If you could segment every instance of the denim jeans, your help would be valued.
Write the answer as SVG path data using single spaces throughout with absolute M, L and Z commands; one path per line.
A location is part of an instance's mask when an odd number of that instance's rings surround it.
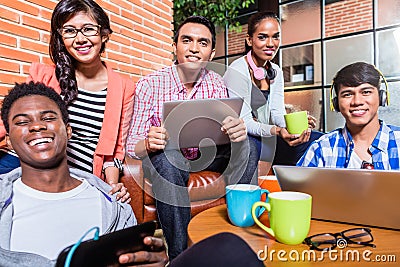
M 256 254 L 244 240 L 238 236 L 231 233 L 220 233 L 209 237 L 195 244 L 170 263 L 170 267 L 206 267 L 210 266 L 249 267 L 260 267 L 264 266 L 263 262 L 259 260 Z
M 274 152 L 274 148 L 262 147 L 261 140 L 260 136 L 253 139 L 256 140 L 257 150 L 260 154 L 261 149 L 271 149 L 271 153 L 276 152 L 271 157 L 271 161 L 273 158 L 273 165 L 290 165 L 295 166 L 297 162 L 302 156 L 306 151 L 312 142 L 316 140 L 324 134 L 324 133 L 317 131 L 312 130 L 309 141 L 299 145 L 295 146 L 289 146 L 283 138 L 277 137 L 275 141 L 270 144 L 276 144 L 276 148 Z
M 0 149 L 0 174 L 4 174 L 9 172 L 19 167 L 20 167 L 20 162 L 19 158 L 13 155 L 6 153 L 8 152 L 2 151 Z
M 164 150 L 149 154 L 143 161 L 143 168 L 145 175 L 152 180 L 152 189 L 155 197 L 158 216 L 165 237 L 168 245 L 168 252 L 171 261 L 187 248 L 188 237 L 187 234 L 187 228 L 191 217 L 190 202 L 187 186 L 190 172 L 205 170 L 216 171 L 222 173 L 227 180 L 227 184 L 242 183 L 257 183 L 258 152 L 254 139 L 252 137 L 242 142 L 201 149 L 201 156 L 196 160 L 191 161 L 185 158 L 179 150 Z

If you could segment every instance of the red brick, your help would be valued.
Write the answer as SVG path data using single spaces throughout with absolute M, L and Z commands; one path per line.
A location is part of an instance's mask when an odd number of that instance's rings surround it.
M 143 39 L 141 34 L 137 32 L 132 30 L 122 29 L 121 30 L 121 35 L 122 35 L 129 38 L 130 41 L 135 40 L 141 41 Z
M 27 29 L 29 28 L 19 25 L 18 25 L 4 21 L 1 23 L 0 24 L 0 31 L 2 31 L 10 33 L 15 35 L 22 36 L 33 39 L 38 40 L 39 38 L 39 34 L 37 30 Z
M 21 11 L 28 14 L 35 15 L 35 16 L 38 15 L 39 11 L 40 10 L 36 7 L 30 4 L 27 4 L 30 2 L 26 1 L 18 1 L 12 0 L 14 1 L 6 0 L 1 0 L 0 3 L 0 4 L 4 4 L 6 6 L 16 10 Z
M 120 43 L 112 41 L 109 41 L 106 45 L 106 51 L 109 50 L 120 52 L 121 52 L 121 50 Z
M 171 40 L 172 33 L 172 31 L 170 36 L 159 34 L 157 32 L 153 32 L 155 33 L 151 36 L 153 37 L 161 41 L 161 42 L 172 43 L 172 38 Z
M 135 58 L 134 60 L 133 58 L 132 64 L 140 66 L 144 68 L 151 68 L 151 63 L 147 61 L 141 59 Z
M 52 16 L 53 11 L 52 9 L 50 10 L 41 9 L 39 12 L 40 16 L 44 19 L 48 20 L 49 21 L 49 25 L 50 25 L 50 21 Z
M 141 17 L 132 11 L 122 10 L 121 15 L 125 18 L 137 23 L 142 23 L 142 17 Z
M 47 0 L 37 0 L 33 1 L 30 2 L 33 2 L 38 5 L 48 9 L 51 10 L 53 10 L 55 7 L 57 3 L 53 2 L 55 1 Z
M 9 46 L 16 47 L 17 45 L 17 38 L 14 37 L 9 35 L 4 34 L 0 32 L 0 44 L 3 44 Z
M 112 52 L 114 51 L 107 51 L 107 56 L 110 60 L 111 59 L 118 61 L 127 63 L 131 63 L 131 62 L 130 58 L 125 55 L 118 53 L 119 54 Z
M 26 78 L 26 77 L 19 74 L 12 73 L 8 72 L 10 73 L 0 73 L 0 83 L 5 83 L 11 85 L 12 85 L 17 82 L 18 83 L 25 82 Z
M 147 35 L 154 36 L 154 31 L 151 29 L 144 27 L 140 25 L 134 25 L 134 30 Z
M 143 19 L 144 18 L 151 20 L 152 20 L 154 16 L 149 12 L 141 8 L 137 8 L 137 7 L 133 9 L 134 14 L 135 14 Z
M 44 56 L 46 57 L 42 57 L 42 61 L 41 62 L 46 64 L 53 65 L 54 64 L 50 58 L 49 56 Z
M 148 11 L 152 14 L 157 15 L 155 16 L 160 16 L 162 12 L 158 9 L 154 7 L 153 3 L 150 4 L 145 2 L 143 4 L 144 9 Z
M 132 44 L 132 45 L 134 48 L 144 52 L 151 52 L 151 47 L 149 45 L 142 42 L 133 41 Z
M 162 19 L 159 17 L 154 17 L 154 22 L 158 25 L 164 28 L 170 29 L 171 25 L 172 25 L 171 21 L 163 19 Z
M 2 55 L 2 57 L 12 59 L 19 60 L 25 62 L 35 62 L 39 60 L 39 57 L 30 53 L 14 49 L 6 47 L 1 47 L 0 45 L 0 55 Z
M 161 49 L 152 49 L 152 53 L 161 57 L 162 58 L 172 58 L 172 52 L 163 50 Z
M 153 5 L 156 7 L 167 13 L 172 14 L 172 8 L 164 3 L 163 3 L 160 1 L 155 1 L 154 0 Z
M 22 17 L 22 24 L 43 30 L 50 31 L 50 26 L 49 22 L 42 19 L 39 19 L 35 17 L 23 16 Z
M 4 8 L 0 7 L 0 11 L 1 17 L 7 20 L 9 20 L 18 23 L 20 18 L 20 17 L 17 13 Z
M 126 10 L 131 11 L 133 10 L 133 3 L 132 5 L 131 1 L 123 1 L 117 0 L 115 1 L 110 1 L 112 2 L 121 8 Z
M 0 96 L 3 97 L 7 95 L 9 91 L 10 89 L 11 91 L 12 85 L 0 85 Z
M 19 73 L 20 69 L 20 65 L 17 63 L 11 61 L 5 60 L 0 58 L 0 70 L 14 72 Z
M 35 42 L 30 41 L 22 39 L 21 39 L 20 43 L 20 47 L 23 49 L 29 50 L 31 51 L 38 52 L 44 54 L 48 54 L 48 44 Z
M 136 58 L 137 56 L 137 58 L 141 58 L 143 54 L 143 52 L 136 49 L 133 48 L 135 47 L 130 46 L 128 47 L 121 47 L 121 53 L 129 55 Z
M 110 17 L 110 21 L 117 24 L 124 26 L 130 29 L 132 29 L 134 26 L 132 22 L 123 18 L 119 16 L 111 15 Z
M 140 74 L 141 69 L 138 67 L 132 66 L 134 65 L 118 64 L 118 68 L 123 72 L 134 74 Z
M 127 45 L 130 45 L 131 44 L 131 40 L 125 35 L 119 34 L 112 34 L 110 40 L 111 40 L 116 43 Z
M 100 0 L 97 0 L 99 1 L 95 1 L 108 13 L 109 16 L 110 14 L 110 12 L 117 14 L 119 14 L 119 4 L 113 5 L 108 2 Z M 123 1 L 118 1 L 118 3 L 122 2 Z
M 153 38 L 149 38 L 151 37 L 144 36 L 143 38 L 143 42 L 150 45 L 158 48 L 159 47 L 161 43 L 160 40 Z

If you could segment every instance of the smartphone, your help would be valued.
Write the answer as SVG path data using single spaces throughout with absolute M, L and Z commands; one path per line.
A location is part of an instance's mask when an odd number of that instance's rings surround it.
M 83 266 L 88 267 L 115 266 L 119 266 L 118 257 L 122 254 L 129 252 L 134 252 L 143 250 L 147 250 L 151 249 L 142 242 L 145 236 L 153 236 L 158 225 L 156 221 L 151 221 L 100 236 L 98 240 L 92 240 L 83 241 L 77 248 L 73 254 L 69 267 L 81 267 Z M 63 267 L 68 254 L 73 245 L 65 248 L 59 255 L 56 263 L 56 267 Z

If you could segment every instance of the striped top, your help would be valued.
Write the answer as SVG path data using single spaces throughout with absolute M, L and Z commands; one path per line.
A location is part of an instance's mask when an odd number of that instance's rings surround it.
M 107 89 L 96 92 L 89 91 L 79 88 L 78 91 L 78 98 L 73 101 L 68 107 L 69 118 L 69 122 L 72 128 L 72 136 L 67 145 L 67 154 L 69 166 L 91 173 L 93 170 L 93 157 L 95 149 L 96 149 L 104 117 L 105 106 L 107 93 Z

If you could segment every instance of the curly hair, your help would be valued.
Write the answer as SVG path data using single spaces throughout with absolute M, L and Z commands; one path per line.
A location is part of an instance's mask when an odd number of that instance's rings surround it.
M 93 0 L 61 0 L 56 6 L 52 14 L 49 49 L 49 54 L 51 59 L 56 66 L 55 73 L 61 89 L 61 93 L 64 97 L 64 101 L 68 104 L 76 98 L 78 93 L 78 88 L 75 73 L 75 68 L 76 60 L 68 53 L 64 44 L 62 37 L 57 30 L 61 29 L 66 22 L 78 13 L 82 12 L 90 16 L 101 26 L 100 34 L 102 37 L 106 36 L 108 42 L 108 37 L 112 32 L 109 19 L 104 10 Z M 103 42 L 100 51 L 100 53 L 104 52 L 106 42 Z
M 68 113 L 66 103 L 62 99 L 60 95 L 55 92 L 52 88 L 47 86 L 42 83 L 35 83 L 32 81 L 28 83 L 19 83 L 21 84 L 16 83 L 12 90 L 9 91 L 8 95 L 4 98 L 3 103 L 1 109 L 1 119 L 3 120 L 4 126 L 8 134 L 9 131 L 9 123 L 8 119 L 10 110 L 14 102 L 19 99 L 26 96 L 30 96 L 39 95 L 47 97 L 51 100 L 55 102 L 60 109 L 63 121 L 66 125 L 68 122 Z

